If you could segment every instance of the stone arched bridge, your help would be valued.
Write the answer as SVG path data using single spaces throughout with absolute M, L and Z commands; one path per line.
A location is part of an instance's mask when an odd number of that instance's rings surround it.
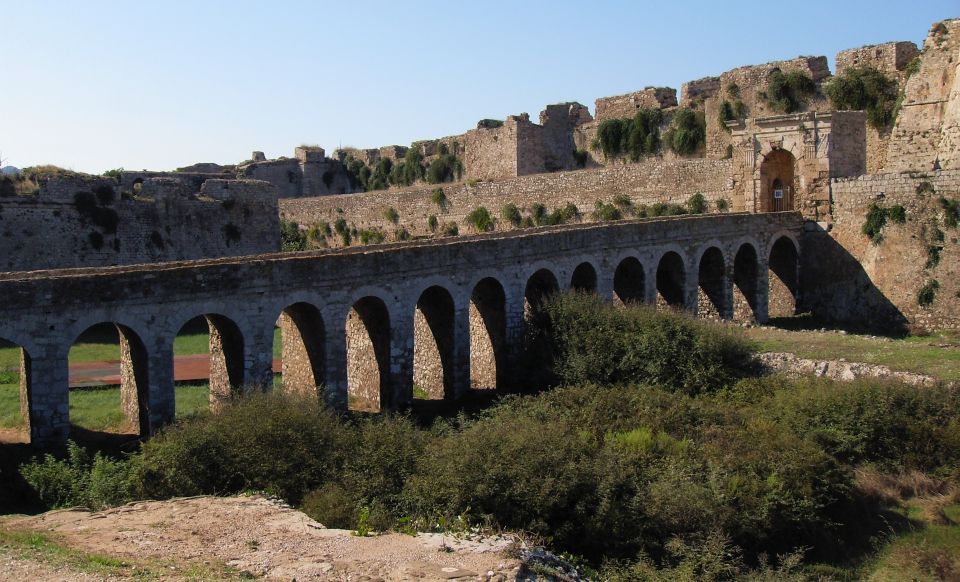
M 121 267 L 0 274 L 0 337 L 23 348 L 21 395 L 33 443 L 63 442 L 69 431 L 68 351 L 82 332 L 99 323 L 115 323 L 121 339 L 122 406 L 133 428 L 146 435 L 174 418 L 173 340 L 186 322 L 203 315 L 210 329 L 212 405 L 245 384 L 270 385 L 274 330 L 278 322 L 282 332 L 284 389 L 316 393 L 318 385 L 331 406 L 345 408 L 355 401 L 366 407 L 403 408 L 413 401 L 415 384 L 420 395 L 455 399 L 470 390 L 504 386 L 523 333 L 526 311 L 551 290 L 585 289 L 615 300 L 669 304 L 716 317 L 749 316 L 761 321 L 768 317 L 768 303 L 792 310 L 797 298 L 802 220 L 798 213 L 704 215 L 542 228 L 506 233 L 349 249 Z

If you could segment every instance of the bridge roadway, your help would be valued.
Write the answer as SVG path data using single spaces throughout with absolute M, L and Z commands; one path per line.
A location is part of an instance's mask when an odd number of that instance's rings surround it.
M 22 347 L 21 408 L 28 420 L 31 443 L 47 444 L 65 441 L 69 432 L 68 352 L 81 333 L 98 323 L 114 323 L 120 335 L 123 410 L 132 430 L 147 435 L 174 418 L 173 340 L 188 321 L 204 315 L 210 330 L 211 406 L 215 406 L 245 386 L 270 386 L 274 328 L 282 330 L 284 389 L 318 394 L 334 407 L 404 408 L 412 402 L 415 386 L 434 397 L 457 398 L 470 390 L 505 386 L 523 335 L 526 314 L 547 292 L 574 288 L 595 291 L 605 298 L 674 305 L 694 312 L 711 310 L 719 317 L 732 318 L 735 308 L 734 292 L 745 298 L 757 321 L 766 320 L 771 272 L 797 297 L 802 220 L 797 212 L 759 214 L 733 213 L 571 225 L 356 248 L 115 267 L 0 273 L 0 337 Z

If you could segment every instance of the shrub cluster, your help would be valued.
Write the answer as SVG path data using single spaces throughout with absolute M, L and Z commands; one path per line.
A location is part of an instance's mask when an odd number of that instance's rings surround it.
M 686 108 L 680 108 L 675 114 L 670 126 L 665 135 L 665 139 L 671 150 L 678 155 L 692 155 L 705 146 L 706 126 L 704 114 L 700 111 L 696 111 Z
M 495 225 L 494 219 L 487 208 L 482 206 L 479 206 L 470 212 L 466 217 L 467 222 L 473 227 L 476 232 L 480 233 L 492 231 Z
M 663 115 L 661 109 L 651 108 L 641 108 L 633 119 L 608 119 L 601 122 L 598 128 L 598 134 L 593 148 L 602 151 L 607 160 L 627 155 L 631 161 L 638 161 L 642 156 L 655 154 L 660 151 L 660 126 L 663 121 Z M 586 160 L 584 151 L 583 164 L 577 156 L 578 165 L 583 166 Z
M 898 205 L 888 208 L 882 207 L 874 203 L 870 205 L 863 225 L 861 231 L 865 235 L 876 245 L 881 243 L 883 239 L 883 229 L 887 222 L 889 220 L 897 224 L 904 224 L 906 221 L 906 209 L 902 206 Z
M 307 241 L 307 236 L 299 227 L 298 223 L 287 221 L 281 218 L 280 222 L 281 250 L 285 252 L 296 251 L 301 251 L 306 249 Z
M 391 186 L 409 186 L 419 181 L 425 181 L 434 184 L 459 180 L 463 173 L 463 164 L 459 157 L 451 153 L 445 143 L 439 145 L 439 157 L 426 164 L 420 148 L 412 146 L 408 149 L 403 159 L 395 163 L 390 158 L 381 158 L 371 167 L 350 155 L 345 158 L 345 166 L 354 187 L 367 191 L 387 189 Z
M 816 85 L 811 77 L 801 71 L 792 71 L 785 74 L 780 69 L 774 69 L 768 77 L 766 90 L 760 96 L 767 102 L 774 111 L 781 113 L 794 113 L 803 107 L 811 96 L 816 93 Z
M 832 79 L 824 90 L 837 110 L 866 110 L 869 125 L 877 129 L 882 129 L 890 126 L 893 122 L 898 99 L 897 82 L 875 68 L 871 67 L 859 67 L 848 70 Z

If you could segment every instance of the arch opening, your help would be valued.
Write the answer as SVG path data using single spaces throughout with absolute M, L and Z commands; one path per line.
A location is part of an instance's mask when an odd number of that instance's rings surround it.
M 559 291 L 559 285 L 557 279 L 553 273 L 547 269 L 540 269 L 531 276 L 526 283 L 524 295 L 525 301 L 524 311 L 526 320 L 529 320 L 542 306 L 547 297 Z
M 128 327 L 114 322 L 105 322 L 90 326 L 77 337 L 68 352 L 69 372 L 69 415 L 72 425 L 82 431 L 101 433 L 134 434 L 145 436 L 150 434 L 149 413 L 149 401 L 148 352 L 138 334 Z
M 614 300 L 616 304 L 624 305 L 633 302 L 640 303 L 645 301 L 646 295 L 645 274 L 643 265 L 639 260 L 633 257 L 627 257 L 620 262 L 615 271 L 613 284 L 614 292 Z
M 279 356 L 280 360 L 279 370 L 282 390 L 289 393 L 319 398 L 325 380 L 326 366 L 326 333 L 324 323 L 319 310 L 313 305 L 302 301 L 286 307 L 281 313 L 277 321 L 280 349 L 274 349 L 274 357 Z
M 503 387 L 506 368 L 506 299 L 503 287 L 495 278 L 485 278 L 476 285 L 471 294 L 469 309 L 470 339 L 470 380 L 471 390 L 493 390 Z
M 799 284 L 799 254 L 793 241 L 788 237 L 782 236 L 775 243 L 771 249 L 769 260 L 769 283 L 768 308 L 770 317 L 786 317 L 795 315 L 798 310 Z
M 244 338 L 236 323 L 229 318 L 219 314 L 205 314 L 191 319 L 181 327 L 174 342 L 174 375 L 178 382 L 176 393 L 176 409 L 178 417 L 187 415 L 203 407 L 204 396 L 211 410 L 216 410 L 241 391 L 244 380 Z
M 449 291 L 439 286 L 432 286 L 422 293 L 416 305 L 414 317 L 414 357 L 413 382 L 414 398 L 426 400 L 452 399 L 454 395 L 454 356 L 455 352 L 454 317 L 454 303 Z
M 796 160 L 793 154 L 786 150 L 780 149 L 775 149 L 766 156 L 760 166 L 761 188 L 761 212 L 770 212 L 790 211 L 795 209 L 795 170 Z
M 657 303 L 659 307 L 684 308 L 684 291 L 686 283 L 685 269 L 682 257 L 674 251 L 669 251 L 660 258 L 657 270 Z
M 734 298 L 735 308 L 734 317 L 738 320 L 754 320 L 756 317 L 759 299 L 759 268 L 757 252 L 752 244 L 744 243 L 739 247 L 734 260 Z
M 0 338 L 0 430 L 3 434 L 3 442 L 30 442 L 30 404 L 32 396 L 32 363 L 28 351 L 20 345 Z
M 571 289 L 575 291 L 590 293 L 596 292 L 597 288 L 597 273 L 593 266 L 587 262 L 583 262 L 576 267 L 571 278 Z
M 390 371 L 390 322 L 388 309 L 382 300 L 376 297 L 369 296 L 356 301 L 347 316 L 346 325 L 348 408 L 356 410 L 367 411 L 378 411 L 389 405 Z
M 722 252 L 717 247 L 711 247 L 702 254 L 698 268 L 698 315 L 703 318 L 715 319 L 728 317 L 728 312 L 725 293 L 726 285 L 725 261 Z

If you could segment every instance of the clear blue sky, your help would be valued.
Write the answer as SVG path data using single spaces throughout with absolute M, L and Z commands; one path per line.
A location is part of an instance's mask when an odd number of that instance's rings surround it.
M 605 1 L 376 1 L 320 2 L 300 1 L 89 1 L 0 0 L 0 151 L 9 164 L 21 167 L 45 162 L 95 174 L 114 167 L 167 169 L 202 161 L 233 163 L 247 158 L 251 150 L 264 150 L 269 158 L 290 154 L 299 143 L 317 143 L 331 152 L 338 146 L 374 147 L 460 133 L 475 126 L 477 119 L 527 112 L 534 118 L 547 103 L 575 100 L 591 107 L 597 97 L 624 93 L 650 85 L 679 87 L 685 81 L 719 73 L 737 66 L 806 55 L 825 55 L 831 60 L 842 49 L 895 40 L 909 40 L 921 44 L 932 22 L 960 15 L 960 0 L 931 0 L 890 3 L 881 0 L 623 2 Z

